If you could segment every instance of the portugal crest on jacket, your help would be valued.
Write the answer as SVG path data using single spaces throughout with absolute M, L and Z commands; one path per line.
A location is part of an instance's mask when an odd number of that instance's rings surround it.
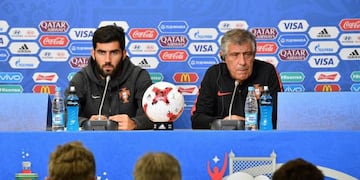
M 129 103 L 130 91 L 126 88 L 121 88 L 119 94 L 119 98 L 122 103 Z

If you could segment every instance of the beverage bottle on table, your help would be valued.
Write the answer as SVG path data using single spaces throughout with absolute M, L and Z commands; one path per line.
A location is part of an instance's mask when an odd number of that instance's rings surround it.
M 264 90 L 263 93 L 260 98 L 260 123 L 259 121 L 260 126 L 260 130 L 271 130 L 273 129 L 272 120 L 272 98 L 269 91 L 268 86 L 264 86 Z
M 52 101 L 52 131 L 63 131 L 65 126 L 64 121 L 64 112 L 65 108 L 64 103 L 64 99 L 62 95 L 61 94 L 61 89 L 60 87 L 56 87 L 56 91 Z
M 255 91 L 253 86 L 249 86 L 248 88 L 248 92 L 245 103 L 245 130 L 257 130 L 258 128 L 258 121 L 257 123 L 258 117 L 258 105 L 257 100 L 255 95 Z
M 66 130 L 69 131 L 79 131 L 78 112 L 79 114 L 79 99 L 77 95 L 76 94 L 75 86 L 70 86 L 69 94 L 67 98 L 66 108 L 67 110 L 67 119 Z

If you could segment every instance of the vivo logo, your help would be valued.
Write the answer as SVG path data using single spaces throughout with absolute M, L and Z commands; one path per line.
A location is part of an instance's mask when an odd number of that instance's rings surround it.
M 23 79 L 23 75 L 21 73 L 17 72 L 0 72 L 0 83 L 21 83 Z

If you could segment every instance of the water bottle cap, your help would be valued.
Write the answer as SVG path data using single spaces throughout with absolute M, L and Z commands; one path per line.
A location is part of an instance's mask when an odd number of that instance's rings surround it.
M 268 91 L 268 89 L 269 91 L 268 86 L 264 86 L 264 91 Z
M 70 90 L 71 92 L 75 92 L 75 86 L 70 86 Z

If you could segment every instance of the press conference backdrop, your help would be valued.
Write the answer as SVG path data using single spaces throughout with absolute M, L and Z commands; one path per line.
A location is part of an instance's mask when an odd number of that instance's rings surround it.
M 57 1 L 40 0 L 36 1 L 16 0 L 2 0 L 0 4 L 0 93 L 45 93 L 54 94 L 56 85 L 65 88 L 74 74 L 87 64 L 91 46 L 92 35 L 98 26 L 115 23 L 126 30 L 126 48 L 133 63 L 146 69 L 150 72 L 153 82 L 167 81 L 175 84 L 183 90 L 186 106 L 182 117 L 174 124 L 175 128 L 190 128 L 190 110 L 194 103 L 202 77 L 209 66 L 220 62 L 219 54 L 220 48 L 219 43 L 223 33 L 233 28 L 247 29 L 254 33 L 257 39 L 257 58 L 272 63 L 277 67 L 286 92 L 321 91 L 360 91 L 360 1 L 356 0 L 339 1 L 335 0 L 322 0 L 312 1 L 294 0 L 290 1 L 276 0 L 271 1 L 263 0 L 209 0 L 205 1 L 199 0 L 155 0 L 131 1 L 127 0 L 95 1 L 67 0 Z

